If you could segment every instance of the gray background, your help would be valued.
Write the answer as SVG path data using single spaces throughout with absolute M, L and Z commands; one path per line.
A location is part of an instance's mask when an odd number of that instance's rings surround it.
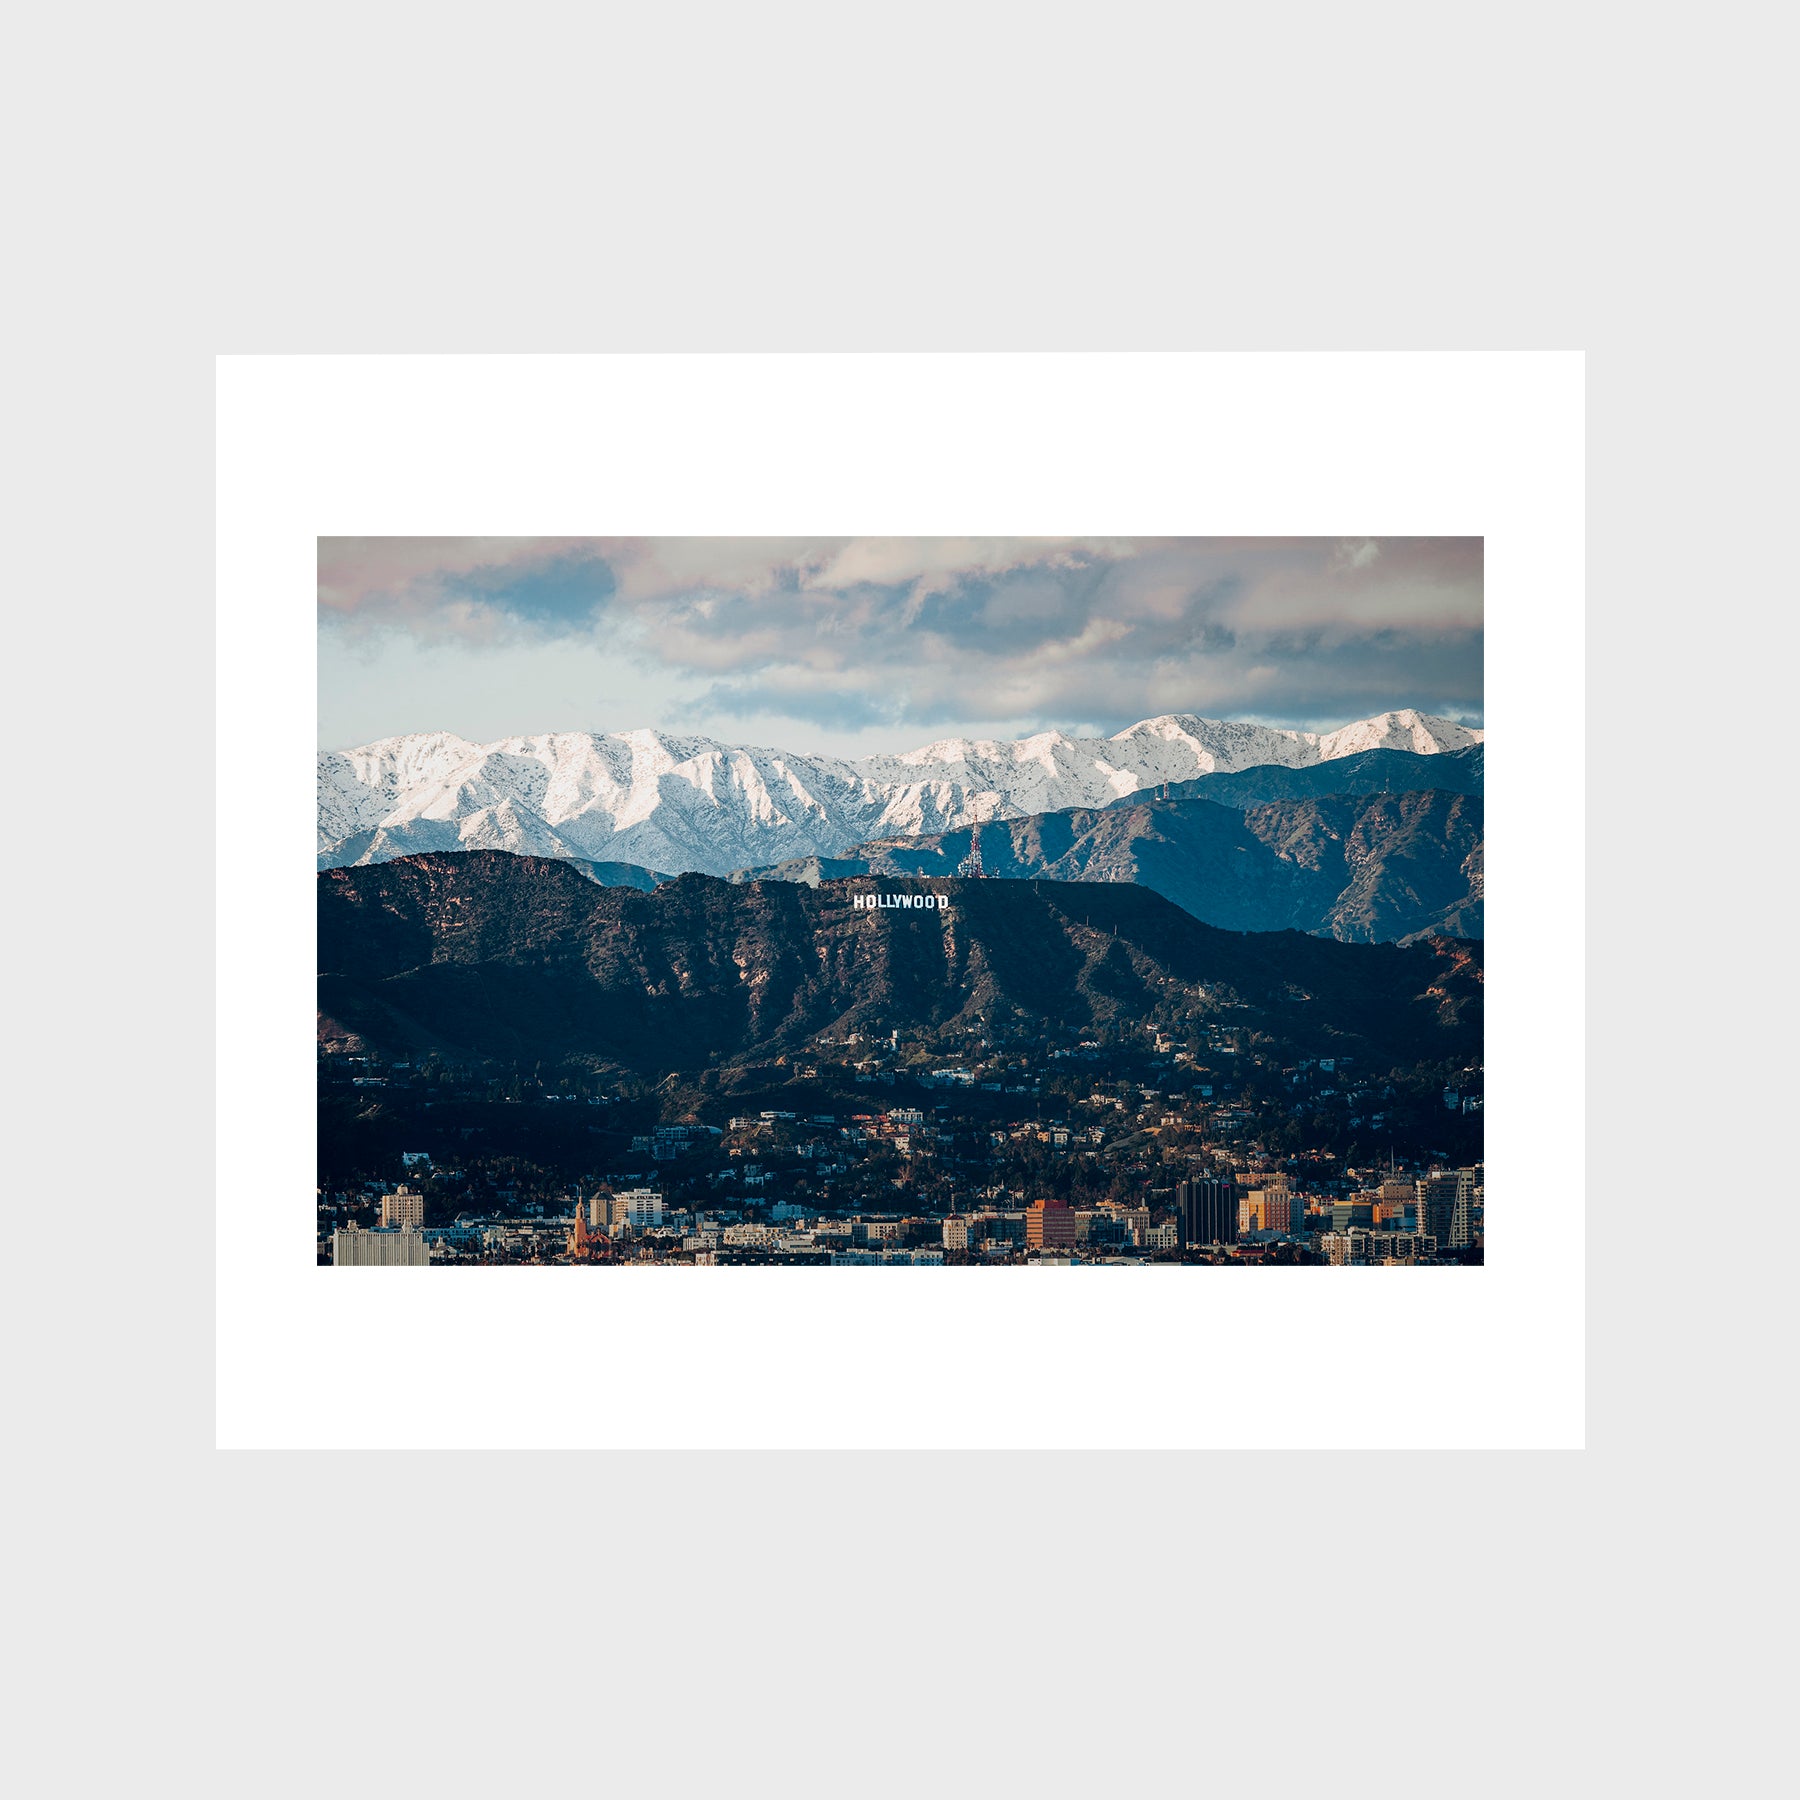
M 680 9 L 649 16 L 330 7 L 259 16 L 180 7 L 33 17 L 16 41 L 11 413 L 13 756 L 25 851 L 15 866 L 15 1220 L 8 1256 L 24 1724 L 10 1746 L 27 1791 L 474 1792 L 793 1793 L 1761 1791 L 1775 1690 L 1768 1651 L 1778 1394 L 1781 1165 L 1765 1142 L 1787 1064 L 1768 1025 L 1792 951 L 1760 871 L 1781 805 L 1750 807 L 1757 763 L 1776 757 L 1778 618 L 1790 604 L 1781 444 L 1779 66 L 1758 7 L 1631 15 L 1599 8 L 1285 10 L 1220 19 L 1156 8 Z M 742 1456 L 218 1455 L 211 1431 L 210 964 L 209 835 L 212 356 L 232 350 L 1583 348 L 1590 354 L 1590 1449 L 1573 1455 Z M 133 852 L 84 853 L 84 818 Z

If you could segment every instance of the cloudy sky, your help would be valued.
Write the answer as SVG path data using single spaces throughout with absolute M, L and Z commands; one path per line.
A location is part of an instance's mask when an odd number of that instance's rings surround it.
M 1483 555 L 1480 539 L 371 539 L 319 540 L 320 744 L 341 748 L 404 732 L 445 729 L 477 741 L 546 730 L 620 731 L 645 726 L 799 750 L 853 754 L 906 749 L 949 734 L 1009 738 L 1053 727 L 1078 735 L 1109 734 L 1158 713 L 1189 712 L 1303 729 L 1328 729 L 1388 708 L 1411 707 L 1476 725 L 1482 723 Z

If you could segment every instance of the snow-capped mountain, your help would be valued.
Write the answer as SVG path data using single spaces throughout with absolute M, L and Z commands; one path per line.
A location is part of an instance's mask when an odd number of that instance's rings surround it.
M 804 755 L 645 730 L 606 734 L 560 733 L 475 745 L 448 733 L 413 734 L 318 756 L 319 866 L 336 867 L 428 851 L 500 849 L 541 856 L 624 862 L 671 873 L 694 870 L 715 874 L 807 856 L 835 855 L 864 840 L 943 831 L 970 823 L 1108 803 L 1145 787 L 1261 765 L 1304 767 L 1377 748 L 1436 755 L 1480 743 L 1483 732 L 1404 709 L 1320 735 L 1176 714 L 1145 720 L 1110 738 L 1074 739 L 1053 731 L 1011 742 L 949 738 L 903 754 L 849 759 Z

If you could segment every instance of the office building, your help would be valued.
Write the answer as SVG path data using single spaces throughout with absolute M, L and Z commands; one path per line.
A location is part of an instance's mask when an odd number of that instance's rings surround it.
M 1302 1197 L 1293 1192 L 1283 1180 L 1280 1184 L 1251 1189 L 1242 1194 L 1237 1203 L 1239 1233 L 1266 1232 L 1297 1235 L 1304 1227 L 1304 1203 Z
M 1433 1237 L 1444 1243 L 1449 1243 L 1459 1192 L 1463 1185 L 1461 1171 L 1434 1170 L 1418 1180 L 1415 1187 L 1416 1229 L 1419 1234 Z
M 1263 1229 L 1291 1235 L 1300 1234 L 1304 1229 L 1304 1198 L 1283 1182 L 1278 1186 L 1272 1186 L 1261 1189 L 1264 1224 Z
M 1462 1248 L 1474 1245 L 1477 1201 L 1481 1172 L 1474 1168 L 1463 1168 L 1455 1171 L 1457 1186 L 1452 1204 L 1448 1245 L 1452 1248 Z
M 1176 1190 L 1176 1203 L 1181 1225 L 1183 1243 L 1191 1247 L 1235 1242 L 1237 1219 L 1235 1183 L 1209 1179 L 1194 1179 L 1178 1183 Z
M 413 1227 L 367 1230 L 353 1226 L 333 1231 L 332 1244 L 333 1266 L 387 1266 L 426 1267 L 429 1261 L 428 1248 L 423 1231 Z
M 1063 1203 L 1050 1199 L 1041 1199 L 1032 1203 L 1025 1213 L 1026 1245 L 1034 1249 L 1072 1247 L 1075 1241 L 1075 1223 L 1073 1210 Z
M 1415 1209 L 1415 1188 L 1413 1182 L 1389 1176 L 1375 1187 L 1377 1225 L 1398 1228 L 1407 1225 Z

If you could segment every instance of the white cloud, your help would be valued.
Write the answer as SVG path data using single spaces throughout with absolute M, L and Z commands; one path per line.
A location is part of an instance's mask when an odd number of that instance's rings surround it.
M 1371 538 L 1341 540 L 1337 546 L 1333 558 L 1334 567 L 1354 571 L 1366 568 L 1375 562 L 1380 555 L 1381 549 L 1379 542 Z
M 706 728 L 705 709 L 855 730 L 860 722 L 957 730 L 963 720 L 1013 720 L 1022 731 L 1074 719 L 1128 723 L 1166 711 L 1201 711 L 1327 726 L 1401 705 L 1481 713 L 1482 553 L 1481 540 L 973 538 L 332 540 L 320 543 L 321 620 L 490 660 L 499 644 L 603 645 L 640 671 L 645 704 L 670 712 L 687 695 L 686 728 Z M 574 724 L 565 700 L 546 695 L 543 728 Z

